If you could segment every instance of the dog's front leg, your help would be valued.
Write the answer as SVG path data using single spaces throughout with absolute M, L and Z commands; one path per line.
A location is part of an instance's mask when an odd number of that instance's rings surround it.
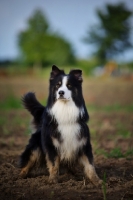
M 82 165 L 84 168 L 85 175 L 88 177 L 86 178 L 90 178 L 88 179 L 96 186 L 100 186 L 102 183 L 102 179 L 101 181 L 96 173 L 95 168 L 92 162 L 91 164 L 87 156 L 86 155 L 82 155 L 79 160 L 80 164 L 82 164 Z
M 59 156 L 55 156 L 53 161 L 51 160 L 48 154 L 46 154 L 46 161 L 49 172 L 49 183 L 57 183 L 58 181 L 59 166 Z

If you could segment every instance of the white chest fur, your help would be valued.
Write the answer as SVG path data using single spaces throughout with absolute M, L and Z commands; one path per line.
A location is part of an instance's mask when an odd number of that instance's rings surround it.
M 77 107 L 73 101 L 69 101 L 65 102 L 61 100 L 58 100 L 54 105 L 50 111 L 51 115 L 57 120 L 58 126 L 58 130 L 60 133 L 62 142 L 59 142 L 57 139 L 53 138 L 53 142 L 55 146 L 58 150 L 60 154 L 60 159 L 63 160 L 72 160 L 75 156 L 80 148 L 86 143 L 86 139 L 85 138 L 81 139 L 79 139 L 79 136 L 81 128 L 79 123 L 77 123 L 77 119 L 78 119 L 80 113 L 80 109 Z

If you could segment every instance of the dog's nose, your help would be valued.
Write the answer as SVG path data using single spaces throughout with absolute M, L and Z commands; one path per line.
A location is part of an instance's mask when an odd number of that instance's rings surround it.
M 63 96 L 64 95 L 64 91 L 60 90 L 59 93 L 60 96 Z

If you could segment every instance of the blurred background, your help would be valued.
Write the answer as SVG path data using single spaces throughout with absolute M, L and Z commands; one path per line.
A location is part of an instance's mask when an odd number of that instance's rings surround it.
M 17 164 L 18 158 L 24 149 L 30 137 L 30 123 L 31 115 L 22 107 L 21 97 L 29 91 L 35 92 L 38 100 L 44 105 L 46 105 L 48 94 L 49 76 L 53 63 L 67 72 L 73 68 L 80 68 L 83 72 L 83 94 L 90 117 L 88 124 L 90 128 L 92 146 L 96 165 L 100 168 L 96 171 L 102 180 L 105 174 L 111 191 L 107 194 L 111 197 L 106 199 L 133 199 L 133 177 L 132 173 L 133 159 L 133 0 L 85 0 L 81 1 L 75 0 L 68 1 L 62 0 L 0 0 L 0 189 L 1 199 L 44 199 L 45 193 L 50 198 L 59 199 L 61 194 L 63 199 L 87 199 L 89 196 L 91 199 L 105 199 L 106 191 L 103 192 L 104 198 L 99 190 L 89 187 L 88 192 L 88 196 L 82 196 L 87 194 L 87 187 L 83 187 L 83 179 L 79 179 L 69 178 L 67 174 L 55 187 L 48 186 L 47 181 L 48 177 L 43 174 L 42 179 L 38 176 L 26 179 L 18 179 L 19 170 Z M 66 198 L 72 193 L 76 195 L 72 198 Z M 68 192 L 69 186 L 73 191 Z M 58 198 L 54 196 L 56 193 Z M 78 198 L 78 194 L 82 195 Z
M 55 64 L 61 67 L 82 67 L 88 75 L 92 74 L 96 75 L 100 75 L 104 73 L 110 73 L 114 75 L 118 75 L 133 68 L 133 0 L 128 0 L 124 1 L 118 0 L 102 0 L 98 2 L 96 1 L 85 0 L 82 2 L 74 0 L 70 2 L 66 2 L 61 0 L 57 0 L 56 2 L 39 0 L 40 1 L 28 1 L 24 0 L 23 2 L 16 0 L 10 1 L 6 0 L 0 2 L 0 23 L 1 27 L 0 36 L 0 67 L 3 72 L 8 73 L 5 69 L 10 68 L 16 72 L 30 69 L 30 71 L 37 69 L 43 69 Z
M 72 0 L 71 2 L 59 0 L 54 1 L 34 0 L 24 1 L 16 0 L 9 1 L 7 0 L 0 1 L 0 100 L 0 123 L 1 135 L 0 144 L 4 146 L 15 145 L 19 148 L 24 145 L 19 138 L 27 139 L 26 134 L 30 132 L 27 127 L 29 123 L 29 115 L 23 108 L 21 104 L 21 98 L 26 92 L 31 91 L 35 92 L 39 101 L 45 105 L 47 100 L 49 83 L 48 83 L 51 66 L 54 64 L 63 69 L 68 73 L 71 68 L 79 68 L 83 70 L 83 91 L 85 100 L 91 119 L 89 123 L 93 137 L 95 153 L 110 152 L 113 148 L 118 156 L 125 156 L 127 151 L 133 154 L 132 142 L 133 128 L 133 118 L 132 114 L 133 110 L 133 0 L 128 0 L 124 1 L 118 0 L 106 0 L 94 1 L 86 0 L 82 1 Z M 17 135 L 18 139 L 14 141 L 14 135 Z

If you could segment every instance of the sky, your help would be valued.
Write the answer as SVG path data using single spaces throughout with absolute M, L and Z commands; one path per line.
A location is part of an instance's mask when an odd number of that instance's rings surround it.
M 19 32 L 25 29 L 27 24 L 27 20 L 33 13 L 37 9 L 41 9 L 45 14 L 52 30 L 59 33 L 71 42 L 78 58 L 89 58 L 92 53 L 94 49 L 91 45 L 86 44 L 81 40 L 86 36 L 86 32 L 98 23 L 98 19 L 96 13 L 96 9 L 103 9 L 106 3 L 110 3 L 112 4 L 122 2 L 122 0 L 72 0 L 70 1 L 62 0 L 6 0 L 0 0 L 0 59 L 5 59 L 10 58 L 8 59 L 16 58 L 18 55 L 17 37 Z M 128 61 L 133 60 L 133 49 L 120 55 L 118 59 L 121 61 Z M 133 0 L 123 0 L 126 6 L 131 10 L 133 10 Z M 132 34 L 131 39 L 133 42 L 133 23 L 132 26 Z

